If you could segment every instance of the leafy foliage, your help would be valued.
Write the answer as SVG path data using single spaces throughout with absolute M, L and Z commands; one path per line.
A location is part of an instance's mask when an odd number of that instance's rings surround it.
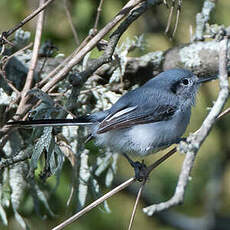
M 27 201 L 31 199 L 33 204 L 33 210 L 44 220 L 47 216 L 56 217 L 56 192 L 61 194 L 63 202 L 67 191 L 63 192 L 63 187 L 67 188 L 70 183 L 72 187 L 67 204 L 73 206 L 74 210 L 82 208 L 87 203 L 103 194 L 105 189 L 110 187 L 114 181 L 117 170 L 118 154 L 112 153 L 110 149 L 98 150 L 92 142 L 84 144 L 88 132 L 85 128 L 71 127 L 48 127 L 31 130 L 27 129 L 12 130 L 7 139 L 0 140 L 0 162 L 9 161 L 11 166 L 1 169 L 0 177 L 0 215 L 3 224 L 7 226 L 12 214 L 23 229 L 29 228 L 24 218 Z M 96 71 L 83 85 L 81 89 L 77 87 L 75 95 L 67 76 L 64 80 L 58 82 L 50 95 L 38 89 L 33 89 L 28 92 L 34 102 L 34 107 L 30 110 L 28 119 L 61 118 L 68 116 L 72 118 L 72 113 L 78 115 L 84 114 L 109 108 L 127 89 L 125 74 L 130 53 L 133 49 L 139 54 L 143 52 L 169 48 L 176 44 L 189 41 L 188 28 L 195 20 L 195 13 L 200 10 L 201 2 L 197 0 L 192 2 L 184 1 L 185 5 L 182 10 L 181 21 L 178 32 L 172 41 L 157 33 L 162 32 L 167 18 L 166 8 L 158 8 L 157 11 L 151 10 L 134 26 L 130 27 L 128 37 L 145 32 L 145 38 L 147 42 L 143 42 L 143 35 L 126 40 L 117 47 L 107 70 L 102 78 Z M 1 125 L 15 114 L 31 61 L 32 51 L 28 49 L 17 52 L 31 41 L 30 33 L 21 29 L 15 33 L 15 38 L 10 41 L 14 44 L 14 48 L 10 46 L 1 47 L 0 98 L 0 121 Z M 200 178 L 200 183 L 194 180 L 198 189 L 194 189 L 189 206 L 184 208 L 183 212 L 194 213 L 205 203 L 204 192 L 200 192 L 200 188 L 205 186 L 205 181 L 208 177 L 211 167 L 206 167 L 209 161 L 215 162 L 215 157 L 221 157 L 218 166 L 222 171 L 219 181 L 225 177 L 225 183 L 229 185 L 227 178 L 228 174 L 227 159 L 228 148 L 222 145 L 221 152 L 215 142 L 211 143 L 208 153 L 201 156 L 202 168 L 193 178 Z M 46 23 L 46 30 L 42 39 L 50 38 L 60 47 L 60 51 L 66 54 L 76 46 L 72 38 L 71 31 L 67 22 L 63 20 L 63 12 L 57 12 L 62 9 L 62 5 L 55 5 L 59 7 L 49 7 Z M 154 200 L 158 196 L 162 201 L 172 193 L 178 171 L 180 159 L 177 159 L 167 166 L 170 170 L 163 168 L 160 174 L 171 176 L 155 176 L 149 183 L 149 194 L 153 193 Z M 98 1 L 83 1 L 72 2 L 72 12 L 77 23 L 77 27 L 80 31 L 80 38 L 87 36 L 92 24 Z M 63 53 L 45 57 L 40 56 L 38 62 L 33 81 L 33 87 L 46 78 L 49 72 L 63 60 Z M 112 11 L 114 16 L 126 1 L 113 1 L 104 1 L 104 6 L 98 28 L 111 19 Z M 224 13 L 215 18 L 217 25 L 206 24 L 206 37 L 221 39 L 226 29 L 223 25 L 219 26 L 218 18 L 224 17 Z M 140 58 L 141 66 L 145 66 L 150 61 L 158 69 L 162 64 L 164 51 L 147 53 Z M 100 56 L 101 52 L 95 49 L 83 56 L 83 61 L 72 69 L 72 73 L 87 71 L 88 67 L 93 63 L 92 56 Z M 122 218 L 128 218 L 121 210 L 121 206 L 128 210 L 132 207 L 126 205 L 123 200 L 114 204 L 118 207 L 119 225 L 123 227 Z M 224 191 L 224 210 L 228 210 L 229 192 L 225 186 Z M 106 221 L 101 225 L 96 217 L 95 228 L 106 228 Z M 60 176 L 66 177 L 62 188 L 58 187 Z M 196 112 L 196 119 L 201 116 L 202 104 Z M 16 4 L 10 4 L 10 9 L 7 14 L 17 13 L 11 8 Z M 120 172 L 126 175 L 127 167 L 121 167 Z M 137 223 L 137 229 L 145 226 L 142 221 Z M 71 97 L 73 98 L 74 109 L 68 104 Z M 228 16 L 228 7 L 223 6 L 223 12 Z M 105 201 L 104 209 L 110 213 L 108 205 Z M 211 94 L 206 88 L 207 98 L 211 98 Z M 226 1 L 221 1 L 219 5 L 230 4 Z M 145 78 L 140 71 L 137 78 Z M 111 230 L 118 227 L 110 223 Z M 221 156 L 214 154 L 214 150 L 221 153 Z M 11 159 L 23 159 L 16 163 Z M 9 15 L 0 22 L 8 21 Z M 204 177 L 203 166 L 207 169 Z M 25 9 L 24 3 L 19 10 Z M 19 8 L 19 1 L 14 1 Z M 153 228 L 151 223 L 146 228 Z M 218 132 L 224 131 L 222 126 Z M 197 204 L 194 200 L 202 201 Z M 62 211 L 67 209 L 65 204 Z M 11 58 L 7 59 L 10 55 L 15 55 Z M 17 14 L 22 18 L 22 13 Z M 223 136 L 228 136 L 227 131 Z M 3 11 L 0 18 L 4 16 Z M 15 86 L 14 90 L 10 85 Z M 227 121 L 224 127 L 228 126 Z M 190 207 L 195 204 L 195 208 Z M 93 228 L 89 225 L 89 229 Z

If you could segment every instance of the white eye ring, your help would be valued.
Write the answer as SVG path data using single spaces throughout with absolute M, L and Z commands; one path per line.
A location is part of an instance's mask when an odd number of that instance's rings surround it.
M 181 81 L 183 85 L 188 85 L 189 84 L 189 80 L 186 78 Z

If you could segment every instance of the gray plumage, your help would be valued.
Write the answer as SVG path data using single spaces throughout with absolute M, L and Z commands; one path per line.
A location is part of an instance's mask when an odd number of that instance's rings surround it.
M 91 137 L 95 138 L 96 144 L 102 146 L 107 146 L 116 151 L 123 153 L 135 153 L 142 156 L 158 151 L 171 145 L 178 142 L 185 131 L 189 122 L 191 114 L 191 106 L 195 104 L 195 97 L 199 84 L 208 80 L 200 80 L 190 71 L 182 69 L 174 69 L 163 72 L 147 82 L 142 86 L 129 92 L 120 98 L 110 109 L 100 112 L 74 119 L 59 119 L 23 121 L 9 122 L 8 125 L 35 126 L 77 125 L 87 125 L 92 131 Z

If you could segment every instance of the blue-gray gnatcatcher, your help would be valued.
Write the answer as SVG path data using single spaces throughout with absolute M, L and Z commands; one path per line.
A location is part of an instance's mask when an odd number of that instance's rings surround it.
M 137 155 L 144 156 L 179 142 L 186 129 L 190 119 L 191 111 L 191 106 L 194 105 L 197 90 L 200 83 L 214 79 L 213 77 L 200 79 L 191 72 L 183 69 L 172 69 L 161 73 L 147 82 L 142 86 L 129 92 L 120 98 L 110 109 L 74 119 L 59 119 L 37 120 L 21 121 L 9 122 L 8 125 L 33 126 L 64 126 L 87 125 L 91 130 L 91 138 L 95 139 L 97 145 L 110 147 L 112 149 L 121 153 L 136 153 Z

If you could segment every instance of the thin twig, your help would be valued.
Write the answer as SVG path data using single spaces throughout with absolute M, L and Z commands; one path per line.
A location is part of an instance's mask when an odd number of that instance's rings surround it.
M 207 24 L 210 18 L 211 13 L 214 8 L 216 4 L 216 1 L 205 0 L 203 3 L 202 11 L 196 15 L 196 29 L 194 37 L 193 36 L 192 41 L 202 41 L 204 39 L 204 35 L 203 35 Z
M 144 212 L 149 215 L 153 215 L 154 213 L 162 211 L 167 209 L 170 207 L 180 204 L 184 199 L 185 190 L 188 183 L 190 174 L 197 154 L 202 144 L 207 137 L 223 108 L 228 98 L 229 94 L 229 90 L 227 68 L 227 38 L 220 42 L 219 51 L 219 80 L 220 90 L 217 99 L 205 120 L 199 130 L 187 138 L 186 142 L 181 142 L 179 146 L 180 151 L 185 152 L 186 154 L 182 167 L 181 173 L 180 173 L 177 185 L 173 197 L 169 200 L 165 202 L 158 204 L 154 204 L 150 206 L 143 209 Z
M 72 56 L 73 57 L 84 47 L 88 44 L 91 39 L 95 36 L 97 32 L 97 28 L 98 24 L 101 11 L 102 5 L 104 0 L 100 0 L 99 6 L 97 10 L 97 13 L 94 26 L 92 30 L 92 32 L 90 32 L 88 36 L 84 39 L 80 45 L 74 52 Z
M 161 158 L 152 164 L 153 165 L 148 166 L 147 173 L 148 176 L 152 171 L 154 168 L 155 168 L 168 158 L 172 156 L 177 150 L 177 149 L 175 146 L 173 149 L 168 152 Z
M 132 214 L 130 220 L 128 230 L 131 230 L 133 223 L 137 208 L 137 206 L 138 204 L 143 191 L 145 183 L 146 183 L 146 180 L 144 180 L 141 185 L 139 190 L 137 196 L 134 206 Z
M 6 32 L 3 33 L 5 38 L 6 38 L 12 34 L 21 27 L 29 21 L 43 10 L 51 3 L 55 0 L 48 0 L 46 1 L 45 1 L 43 5 L 42 5 L 31 14 L 24 19 L 19 23 L 11 29 Z
M 3 77 L 8 86 L 16 93 L 18 99 L 20 96 L 20 91 L 18 91 L 18 89 L 13 85 L 12 81 L 7 78 L 6 73 L 5 71 L 0 70 L 0 73 Z
M 28 98 L 26 95 L 31 88 L 33 80 L 35 69 L 37 63 L 39 50 L 42 32 L 43 27 L 44 15 L 44 11 L 42 11 L 39 15 L 37 23 L 36 30 L 34 45 L 33 50 L 30 67 L 28 72 L 25 84 L 21 93 L 21 100 L 17 109 L 16 115 L 17 114 L 21 114 L 23 110 Z M 39 2 L 40 7 L 44 5 L 45 0 L 40 0 L 40 4 Z
M 125 22 L 120 25 L 116 31 L 116 33 L 114 32 L 111 40 L 111 44 L 105 52 L 104 56 L 101 58 L 84 73 L 83 79 L 85 79 L 89 76 L 98 68 L 102 65 L 110 61 L 112 55 L 116 45 L 120 37 L 126 30 L 129 26 L 135 20 L 148 9 L 148 7 L 152 6 L 153 2 L 151 4 L 144 1 L 142 5 L 136 9 L 135 13 L 131 14 L 127 16 L 127 14 L 139 4 L 144 0 L 130 0 L 114 18 L 114 19 L 109 22 L 103 29 L 99 31 L 95 37 L 89 41 L 89 43 L 85 46 L 78 52 L 75 50 L 71 56 L 71 58 L 69 57 L 62 63 L 51 72 L 45 79 L 51 79 L 41 88 L 45 92 L 50 92 L 51 88 L 55 86 L 57 82 L 58 82 L 64 78 L 74 65 L 76 65 L 84 56 L 88 52 L 96 45 L 99 40 L 103 38 L 105 34 L 112 30 L 124 17 L 127 17 Z M 23 106 L 20 115 L 22 118 L 29 110 L 34 105 Z M 9 127 L 4 126 L 1 130 L 5 133 L 9 132 Z M 155 0 L 154 4 L 158 4 L 158 0 Z M 14 120 L 19 119 L 19 115 L 16 119 L 15 117 Z M 59 72 L 56 72 L 58 68 Z M 54 76 L 53 74 L 57 74 Z M 59 67 L 62 66 L 63 68 Z
M 76 45 L 79 46 L 80 42 L 78 35 L 78 34 L 73 23 L 73 21 L 68 7 L 67 0 L 63 0 L 65 12 L 66 12 L 67 18 L 71 28 L 75 41 Z
M 136 181 L 135 178 L 130 178 L 130 179 L 126 181 L 112 190 L 95 201 L 68 219 L 52 229 L 53 230 L 58 230 L 62 229 L 68 225 L 75 221 L 80 217 L 91 210 L 92 209 L 100 204 L 109 198 L 114 195 L 128 186 L 132 184 Z
M 15 92 L 16 92 L 17 96 L 17 97 L 14 101 L 14 103 L 18 103 L 16 102 L 20 99 L 21 95 L 21 94 L 13 84 L 6 76 L 5 72 L 5 68 L 9 60 L 15 56 L 21 53 L 25 50 L 29 49 L 33 44 L 34 43 L 31 43 L 21 49 L 17 51 L 11 55 L 7 57 L 5 57 L 5 59 L 1 58 L 2 67 L 0 71 L 1 71 L 5 81 L 6 81 L 9 87 Z
M 4 70 L 6 65 L 9 60 L 15 56 L 16 56 L 26 50 L 30 48 L 31 46 L 32 48 L 33 43 L 29 43 L 29 44 L 17 51 L 9 56 L 6 57 L 3 61 L 1 60 L 2 65 L 3 65 L 2 69 Z
M 9 80 L 6 76 L 5 72 L 5 68 L 10 59 L 17 55 L 21 53 L 25 50 L 29 49 L 33 44 L 34 43 L 31 43 L 21 49 L 17 51 L 11 55 L 6 57 L 6 56 L 2 58 L 0 62 L 2 63 L 2 66 L 0 72 L 1 72 L 3 76 L 5 81 L 6 81 L 8 85 L 17 95 L 16 99 L 12 102 L 12 104 L 16 104 L 20 99 L 21 98 L 21 94 L 18 90 L 13 84 L 12 81 Z M 10 105 L 8 108 L 9 111 L 10 107 Z M 6 113 L 8 112 L 6 111 L 5 111 Z
M 39 87 L 44 84 L 45 84 L 42 88 L 43 91 L 46 92 L 50 90 L 58 81 L 62 80 L 71 69 L 72 67 L 82 60 L 86 53 L 88 53 L 91 49 L 95 47 L 98 42 L 117 25 L 121 20 L 127 16 L 128 12 L 129 12 L 141 2 L 144 0 L 130 0 L 120 11 L 112 20 L 93 37 L 92 33 L 86 37 L 82 42 L 78 48 L 58 66 L 48 74 L 46 78 L 44 79 L 39 83 L 38 82 L 38 87 Z
M 180 14 L 181 8 L 182 0 L 179 0 L 178 4 L 177 5 L 176 21 L 175 24 L 174 29 L 172 34 L 172 38 L 173 38 L 176 32 L 178 26 Z
M 62 63 L 61 63 L 54 69 L 43 79 L 38 83 L 36 84 L 36 88 L 40 88 L 42 86 L 50 80 L 50 77 L 56 75 L 66 64 L 67 63 L 71 60 L 75 53 L 70 54 Z M 52 76 L 51 74 L 52 72 Z
M 228 108 L 222 112 L 217 118 L 218 120 L 229 113 L 230 113 L 230 108 Z
M 130 185 L 134 183 L 137 180 L 134 178 L 130 178 L 130 179 L 118 186 L 112 190 L 95 201 L 77 213 L 59 225 L 52 229 L 53 230 L 59 230 L 65 227 L 69 224 L 75 221 L 80 217 L 85 214 L 93 208 L 97 206 L 109 198 L 125 188 Z M 155 166 L 153 167 L 152 165 L 152 170 L 158 166 L 164 161 L 169 158 L 172 154 L 173 149 L 164 155 L 153 164 Z M 142 191 L 140 191 L 139 190 L 140 196 Z M 146 178 L 147 180 L 147 177 Z
M 94 26 L 93 28 L 93 32 L 96 33 L 97 31 L 98 24 L 100 16 L 102 9 L 102 7 L 104 0 L 100 0 L 100 1 L 99 5 L 97 9 L 97 13 Z
M 170 11 L 167 24 L 165 31 L 165 33 L 168 33 L 169 29 L 171 24 L 173 11 L 175 6 L 175 0 L 172 1 L 172 6 L 170 7 Z
M 31 158 L 32 152 L 29 152 L 25 153 L 23 149 L 22 151 L 17 154 L 16 156 L 10 157 L 6 159 L 1 159 L 0 164 L 0 170 L 4 168 L 8 167 L 12 165 L 14 165 L 19 162 L 25 161 Z M 4 137 L 1 141 L 0 145 L 3 146 L 4 146 L 4 143 L 1 143 L 7 140 Z
M 76 100 L 80 93 L 80 90 L 84 84 L 93 73 L 101 66 L 106 63 L 110 62 L 114 53 L 115 47 L 116 47 L 119 40 L 122 35 L 129 27 L 132 22 L 133 22 L 141 15 L 147 10 L 150 5 L 145 2 L 143 2 L 136 7 L 118 27 L 111 35 L 103 54 L 98 59 L 94 60 L 94 62 L 90 64 L 90 67 L 86 69 L 81 72 L 75 74 L 75 75 L 76 76 L 71 78 L 71 83 L 73 87 L 70 95 L 66 104 L 66 106 L 70 111 L 70 109 L 74 109 L 76 106 Z M 65 113 L 60 116 L 65 116 Z M 48 90 L 51 92 L 52 88 Z
M 2 45 L 7 44 L 13 47 L 14 47 L 14 44 L 7 39 L 7 32 L 3 32 L 0 37 L 0 44 Z
M 105 27 L 99 31 L 95 37 L 90 40 L 87 45 L 82 48 L 79 52 L 75 54 L 71 60 L 54 76 L 53 75 L 52 71 L 49 75 L 49 76 L 51 80 L 45 84 L 42 88 L 43 91 L 46 92 L 51 88 L 58 82 L 63 79 L 66 75 L 72 68 L 75 65 L 80 62 L 85 55 L 85 54 L 89 52 L 92 48 L 94 48 L 99 41 L 109 32 L 125 17 L 126 17 L 128 12 L 129 12 L 141 2 L 143 1 L 141 0 L 130 0 L 122 9 Z
M 0 56 L 2 56 L 5 51 L 5 47 L 6 49 L 5 44 L 2 44 L 1 51 L 0 52 Z

